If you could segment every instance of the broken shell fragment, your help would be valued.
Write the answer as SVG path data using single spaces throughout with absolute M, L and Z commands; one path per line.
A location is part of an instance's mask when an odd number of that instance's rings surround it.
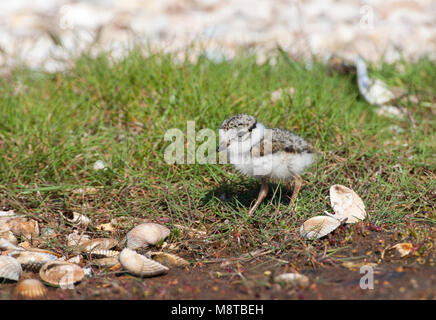
M 119 262 L 118 257 L 107 257 L 103 258 L 95 259 L 91 260 L 91 265 L 101 267 L 112 267 L 118 264 L 119 264 Z
M 295 273 L 284 273 L 274 278 L 274 282 L 279 283 L 289 284 L 291 285 L 303 287 L 307 287 L 309 284 L 309 278 L 306 276 L 301 274 Z
M 4 251 L 9 250 L 16 250 L 16 249 L 20 250 L 22 249 L 9 241 L 5 239 L 0 239 L 0 250 Z
M 71 223 L 75 226 L 79 226 L 86 227 L 89 225 L 90 221 L 91 220 L 87 217 L 81 214 L 76 212 L 72 212 L 70 215 L 70 217 L 68 217 L 64 215 L 65 220 L 66 220 Z
M 19 282 L 16 286 L 13 292 L 13 296 L 16 298 L 29 299 L 40 299 L 44 298 L 47 294 L 48 290 L 41 281 L 40 281 L 36 279 L 26 279 L 24 280 Z
M 114 257 L 118 257 L 120 252 L 115 250 L 97 249 L 96 250 L 92 250 L 89 254 L 91 257 L 96 258 L 103 258 Z
M 79 250 L 82 252 L 87 253 L 93 252 L 96 250 L 107 250 L 112 248 L 118 244 L 118 241 L 114 239 L 108 238 L 96 238 L 83 243 L 79 246 Z
M 149 254 L 152 259 L 160 263 L 165 266 L 170 267 L 182 267 L 189 266 L 190 263 L 186 260 L 176 255 L 162 252 L 152 252 Z
M 75 230 L 75 231 L 67 236 L 67 245 L 70 247 L 76 247 L 81 245 L 90 240 L 89 236 L 85 234 L 79 234 L 77 230 Z
M 17 260 L 12 257 L 8 256 L 0 256 L 0 278 L 11 280 L 18 281 L 21 275 L 22 271 L 21 265 L 20 264 Z
M 59 286 L 62 288 L 70 288 L 73 284 L 82 280 L 85 274 L 82 268 L 75 264 L 62 261 L 54 261 L 46 263 L 40 270 L 39 274 L 42 280 L 45 282 L 55 286 Z
M 412 243 L 399 243 L 395 245 L 390 249 L 395 249 L 399 255 L 400 258 L 404 257 L 408 255 L 412 252 L 413 248 L 413 247 Z
M 4 231 L 9 229 L 14 235 L 18 236 L 22 236 L 28 238 L 33 237 L 37 237 L 39 234 L 39 227 L 38 222 L 32 219 L 25 218 L 19 217 L 14 218 L 0 218 L 0 230 Z
M 137 249 L 146 246 L 150 245 L 154 245 L 161 240 L 166 238 L 170 234 L 170 230 L 166 227 L 162 225 L 154 223 L 144 223 L 137 226 L 127 233 L 127 248 L 132 249 Z
M 137 253 L 130 249 L 126 248 L 119 254 L 119 261 L 121 265 L 125 270 L 134 275 L 142 277 L 150 277 L 165 274 L 170 270 L 161 264 L 146 257 Z
M 28 250 L 15 250 L 7 254 L 16 259 L 20 263 L 23 270 L 27 270 L 35 272 L 38 272 L 41 267 L 48 262 L 54 261 L 58 259 L 58 256 L 54 253 L 46 250 L 36 249 L 32 249 Z
M 330 187 L 330 199 L 331 205 L 335 213 L 335 218 L 341 221 L 345 219 L 347 224 L 351 223 L 355 223 L 366 218 L 366 213 L 364 204 L 360 197 L 351 189 L 346 187 L 342 185 L 337 184 Z
M 333 231 L 340 226 L 341 222 L 334 218 L 327 216 L 316 216 L 309 219 L 304 222 L 300 229 L 300 235 L 308 239 L 318 239 L 328 234 Z

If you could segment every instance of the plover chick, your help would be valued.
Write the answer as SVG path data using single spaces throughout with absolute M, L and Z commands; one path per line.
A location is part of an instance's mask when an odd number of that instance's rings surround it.
M 235 166 L 238 171 L 245 175 L 257 178 L 261 180 L 261 186 L 258 197 L 255 203 L 249 211 L 249 215 L 253 214 L 259 205 L 265 198 L 268 192 L 268 180 L 275 181 L 294 182 L 293 193 L 290 200 L 290 207 L 294 204 L 302 183 L 301 173 L 314 162 L 316 153 L 312 146 L 299 136 L 289 131 L 276 128 L 267 128 L 254 117 L 246 114 L 240 114 L 231 117 L 223 121 L 219 129 L 220 144 L 218 150 L 219 152 L 226 151 L 228 162 Z

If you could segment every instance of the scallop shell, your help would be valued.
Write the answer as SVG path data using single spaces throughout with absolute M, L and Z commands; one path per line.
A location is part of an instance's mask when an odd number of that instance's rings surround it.
M 165 238 L 170 234 L 170 230 L 166 227 L 162 225 L 154 223 L 145 223 L 137 226 L 127 233 L 127 248 L 132 249 L 137 249 L 146 246 L 150 245 L 154 245 L 161 240 Z
M 348 219 L 344 222 L 349 223 L 355 223 L 361 220 L 364 220 L 366 216 L 366 213 L 364 204 L 360 197 L 352 190 L 342 185 L 336 185 L 330 186 L 330 197 L 331 205 L 335 213 L 335 218 L 339 220 Z
M 82 252 L 87 253 L 93 252 L 97 250 L 106 250 L 110 249 L 118 244 L 118 241 L 114 239 L 108 238 L 97 238 L 85 242 L 79 246 L 79 250 Z
M 18 240 L 17 239 L 14 235 L 10 230 L 6 231 L 1 231 L 0 234 L 0 239 L 4 239 L 15 245 L 18 244 Z
M 27 280 L 20 281 L 16 286 L 13 292 L 13 296 L 16 298 L 33 299 L 39 299 L 44 298 L 47 294 L 48 290 L 41 281 L 40 281 L 36 279 L 25 279 Z
M 168 267 L 184 267 L 189 265 L 190 263 L 186 260 L 176 255 L 162 252 L 152 252 L 149 254 L 152 259 Z
M 75 264 L 62 261 L 54 261 L 46 263 L 40 270 L 39 274 L 42 280 L 47 283 L 64 288 L 72 288 L 73 284 L 82 280 L 85 274 L 82 268 Z
M 0 218 L 0 230 L 10 230 L 14 235 L 28 237 L 37 237 L 39 234 L 39 227 L 38 222 L 32 219 L 24 218 L 20 217 L 10 218 Z
M 327 216 L 316 216 L 309 219 L 304 222 L 300 229 L 300 234 L 304 237 L 308 239 L 317 239 L 322 237 L 328 234 L 333 231 L 340 226 L 341 222 L 334 218 Z
M 18 281 L 21 275 L 22 271 L 21 265 L 20 264 L 17 260 L 12 257 L 8 256 L 0 256 L 0 278 L 11 280 Z
M 100 267 L 112 267 L 118 264 L 119 264 L 119 262 L 118 257 L 104 257 L 106 258 L 95 259 L 91 260 L 91 265 L 97 266 Z
M 148 277 L 155 276 L 167 273 L 169 269 L 161 264 L 150 259 L 142 255 L 138 254 L 134 251 L 130 249 L 126 248 L 119 254 L 119 261 L 123 268 L 134 275 L 144 277 Z
M 80 226 L 87 227 L 90 223 L 90 219 L 87 217 L 81 214 L 76 212 L 72 212 L 72 217 L 70 218 L 64 215 L 65 220 L 66 220 L 76 226 Z
M 58 259 L 58 256 L 54 253 L 50 251 L 38 249 L 32 249 L 28 250 L 15 250 L 7 254 L 16 259 L 21 265 L 24 270 L 29 270 L 34 272 L 38 272 L 41 267 L 48 262 L 54 261 Z
M 274 282 L 278 283 L 282 283 L 295 285 L 303 287 L 307 287 L 309 284 L 309 278 L 306 276 L 301 274 L 295 273 L 284 273 L 274 278 Z

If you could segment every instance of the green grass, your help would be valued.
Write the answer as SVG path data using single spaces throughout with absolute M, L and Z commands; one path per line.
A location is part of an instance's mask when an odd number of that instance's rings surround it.
M 0 79 L 0 205 L 32 216 L 51 227 L 59 227 L 63 236 L 69 227 L 58 213 L 65 209 L 79 211 L 89 216 L 95 224 L 109 222 L 111 218 L 123 216 L 134 218 L 170 218 L 169 226 L 176 224 L 207 230 L 206 242 L 189 238 L 184 232 L 173 231 L 172 242 L 190 241 L 189 249 L 207 257 L 219 249 L 232 248 L 232 254 L 255 249 L 262 245 L 277 251 L 284 251 L 299 242 L 298 229 L 304 219 L 330 210 L 328 192 L 331 184 L 343 184 L 354 189 L 364 199 L 371 222 L 393 228 L 406 218 L 435 220 L 436 163 L 435 158 L 436 136 L 435 97 L 429 93 L 436 93 L 436 65 L 425 58 L 411 65 L 403 61 L 393 65 L 383 64 L 379 70 L 374 69 L 370 72 L 390 84 L 403 87 L 420 97 L 420 102 L 404 104 L 416 123 L 416 129 L 409 119 L 398 120 L 381 117 L 358 94 L 355 75 L 331 73 L 327 65 L 315 62 L 308 71 L 303 63 L 278 56 L 276 64 L 257 65 L 255 57 L 243 53 L 232 61 L 216 63 L 201 57 L 197 63 L 177 62 L 170 55 L 156 54 L 145 57 L 135 50 L 126 59 L 114 63 L 104 54 L 96 58 L 82 56 L 69 71 L 51 74 L 18 68 Z M 222 120 L 237 113 L 250 113 L 267 125 L 285 128 L 297 132 L 323 153 L 318 162 L 302 176 L 306 182 L 298 197 L 295 210 L 288 210 L 287 190 L 272 184 L 269 196 L 253 217 L 247 216 L 248 207 L 257 195 L 259 185 L 254 180 L 239 176 L 231 166 L 217 164 L 169 165 L 164 162 L 164 150 L 170 144 L 164 140 L 164 133 L 171 128 L 178 128 L 186 133 L 186 121 L 196 121 L 196 130 L 211 128 L 217 132 Z M 286 94 L 275 103 L 271 103 L 271 91 L 291 87 L 296 90 L 293 98 Z M 103 186 L 95 195 L 78 196 L 70 190 L 85 186 Z M 98 159 L 108 163 L 108 170 L 95 171 L 92 166 Z M 403 129 L 402 133 L 394 133 L 393 126 Z

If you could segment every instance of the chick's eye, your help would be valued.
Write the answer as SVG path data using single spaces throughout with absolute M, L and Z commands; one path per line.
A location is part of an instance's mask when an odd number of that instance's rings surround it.
M 245 134 L 245 132 L 239 132 L 238 134 L 237 132 L 237 137 L 242 138 Z

